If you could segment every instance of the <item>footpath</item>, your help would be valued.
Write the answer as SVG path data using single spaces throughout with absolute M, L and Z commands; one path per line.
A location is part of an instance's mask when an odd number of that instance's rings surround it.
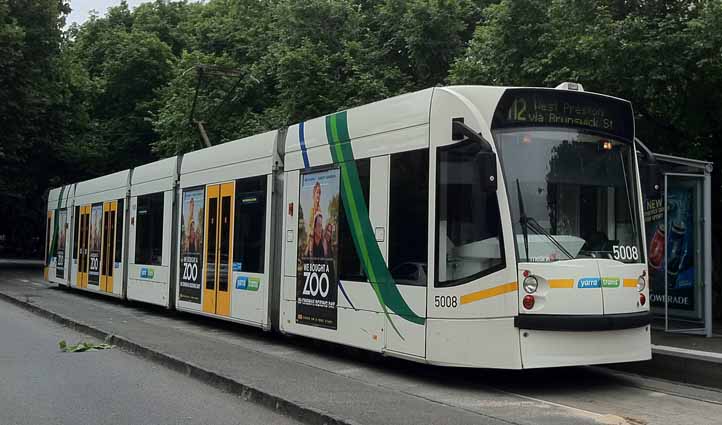
M 620 370 L 653 377 L 666 379 L 678 382 L 722 389 L 722 335 L 716 334 L 709 338 L 697 335 L 677 333 L 667 333 L 661 330 L 652 330 L 652 349 L 653 357 L 651 361 L 614 365 L 613 368 Z
M 283 336 L 236 324 L 117 300 L 106 297 L 47 285 L 38 271 L 14 270 L 0 267 L 0 301 L 7 301 L 140 356 L 304 422 L 314 424 L 467 424 L 532 424 L 627 423 L 588 410 L 568 407 L 569 403 L 585 406 L 587 397 L 599 401 L 604 394 L 576 394 L 589 384 L 568 379 L 566 392 L 555 394 L 559 403 L 549 402 L 508 390 L 508 382 L 526 381 L 518 372 L 439 368 L 394 359 L 309 339 Z M 653 366 L 660 356 L 668 356 L 673 364 L 696 361 L 706 380 L 683 380 L 697 384 L 722 387 L 722 379 L 714 377 L 722 367 L 720 355 L 711 351 L 694 350 L 693 354 L 677 350 L 662 354 L 662 350 L 675 349 L 656 346 L 654 360 L 643 367 Z M 647 398 L 649 391 L 618 388 L 605 409 L 612 412 L 620 394 Z M 544 382 L 565 372 L 553 371 L 526 372 Z M 608 379 L 603 372 L 597 375 L 575 369 L 574 374 L 587 374 L 586 379 Z M 552 395 L 557 386 L 550 382 L 549 389 L 542 385 L 540 393 Z M 626 370 L 639 374 L 645 374 L 638 362 Z M 645 405 L 646 400 L 628 408 L 633 411 Z M 722 348 L 722 340 L 720 346 L 708 342 L 710 349 Z M 684 370 L 688 378 L 699 375 Z

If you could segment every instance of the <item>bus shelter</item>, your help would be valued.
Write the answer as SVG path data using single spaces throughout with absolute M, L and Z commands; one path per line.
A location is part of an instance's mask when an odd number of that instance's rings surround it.
M 654 316 L 654 326 L 668 331 L 712 336 L 712 256 L 711 175 L 714 163 L 653 153 L 640 161 L 643 166 L 655 162 L 656 178 L 642 172 L 643 185 L 645 228 L 647 246 L 651 309 Z M 644 181 L 655 178 L 658 188 Z

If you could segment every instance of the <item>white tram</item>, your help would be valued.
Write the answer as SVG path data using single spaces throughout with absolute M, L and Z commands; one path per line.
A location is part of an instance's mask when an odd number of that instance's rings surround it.
M 642 210 L 632 108 L 628 101 L 583 91 L 579 85 L 568 84 L 556 89 L 465 86 L 426 89 L 87 181 L 51 190 L 48 197 L 47 280 L 58 284 L 333 342 L 436 365 L 515 369 L 633 361 L 650 359 L 650 323 Z

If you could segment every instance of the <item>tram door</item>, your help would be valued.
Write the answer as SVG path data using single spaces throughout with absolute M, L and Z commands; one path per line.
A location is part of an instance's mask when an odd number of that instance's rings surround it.
M 90 213 L 91 207 L 90 205 L 80 207 L 79 229 L 78 236 L 79 240 L 77 245 L 78 247 L 78 262 L 77 285 L 78 288 L 87 288 L 88 280 L 88 276 L 89 232 Z
M 115 256 L 115 251 L 117 200 L 115 201 L 105 202 L 103 206 L 103 220 L 102 243 L 102 251 L 100 273 L 100 290 L 106 292 L 112 293 L 113 289 L 113 263 Z
M 233 214 L 234 182 L 208 186 L 206 193 L 205 233 L 206 237 L 204 261 L 205 281 L 203 295 L 203 311 L 225 316 L 230 315 L 230 281 L 231 277 Z
M 48 281 L 49 277 L 49 270 L 48 270 L 50 262 L 50 258 L 51 232 L 52 212 L 48 210 L 47 215 L 46 235 L 45 254 L 44 277 L 44 281 Z

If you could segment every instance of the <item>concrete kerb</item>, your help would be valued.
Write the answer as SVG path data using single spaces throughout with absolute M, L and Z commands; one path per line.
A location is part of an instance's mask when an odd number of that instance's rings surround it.
M 718 389 L 722 389 L 722 366 L 714 359 L 706 359 L 684 356 L 653 350 L 652 359 L 647 361 L 608 365 L 609 368 L 646 377 L 660 378 L 674 382 Z
M 227 392 L 238 395 L 244 399 L 253 402 L 302 422 L 315 425 L 358 425 L 355 421 L 334 416 L 330 413 L 306 406 L 301 403 L 283 398 L 279 396 L 221 375 L 217 373 L 171 355 L 139 344 L 127 338 L 113 334 L 96 327 L 63 316 L 13 296 L 0 292 L 0 298 L 30 312 L 60 324 L 74 330 L 104 341 L 128 352 Z

